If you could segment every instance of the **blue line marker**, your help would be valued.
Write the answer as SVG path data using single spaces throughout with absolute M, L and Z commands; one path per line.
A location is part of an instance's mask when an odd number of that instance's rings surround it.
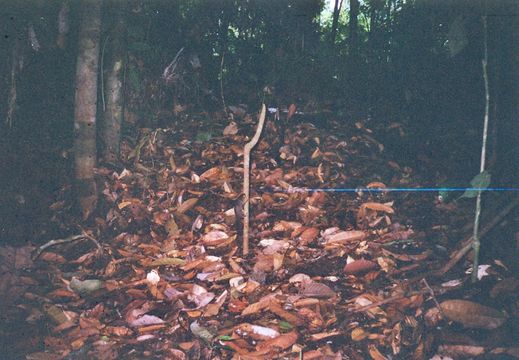
M 519 188 L 463 188 L 440 188 L 442 187 L 434 188 L 307 188 L 295 187 L 291 189 L 285 191 L 290 192 L 361 192 L 359 191 L 366 192 L 438 192 L 443 191 L 447 192 L 464 191 L 519 191 Z

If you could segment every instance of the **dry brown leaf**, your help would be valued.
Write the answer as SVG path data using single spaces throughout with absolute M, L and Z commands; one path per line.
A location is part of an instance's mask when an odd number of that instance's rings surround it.
M 202 241 L 204 245 L 209 246 L 215 246 L 219 245 L 223 243 L 227 240 L 229 239 L 229 235 L 226 232 L 218 230 L 214 230 L 209 232 L 202 237 Z
M 320 313 L 314 311 L 309 308 L 303 308 L 298 311 L 298 314 L 303 318 L 304 318 L 307 324 L 308 329 L 311 333 L 315 333 L 319 331 L 323 330 L 324 324 L 325 324 L 323 319 Z
M 354 341 L 361 341 L 368 337 L 369 333 L 367 333 L 364 329 L 360 328 L 355 328 L 354 330 L 353 328 L 351 335 L 351 339 Z
M 503 280 L 494 285 L 490 292 L 490 296 L 493 298 L 496 298 L 514 293 L 519 287 L 519 281 L 515 278 L 512 277 L 504 279 Z
M 384 204 L 372 202 L 367 202 L 369 203 L 363 203 L 360 208 L 363 209 L 367 209 L 377 211 L 381 211 L 389 214 L 393 214 L 394 212 L 393 208 L 391 206 Z
M 259 253 L 257 257 L 256 261 L 253 268 L 254 272 L 272 272 L 274 268 L 274 259 L 273 255 L 266 255 L 262 253 Z
M 271 301 L 269 305 L 269 311 L 277 315 L 285 320 L 291 324 L 291 325 L 300 326 L 304 324 L 304 321 L 301 319 L 296 315 L 291 313 L 286 310 L 283 309 L 277 301 Z
M 481 346 L 463 345 L 440 345 L 438 348 L 438 352 L 439 354 L 456 358 L 472 358 L 481 355 L 485 353 L 485 348 Z
M 442 302 L 440 306 L 445 316 L 452 321 L 458 322 L 469 328 L 492 329 L 498 328 L 506 321 L 506 317 L 499 311 L 493 308 L 482 305 L 471 301 L 453 299 L 455 300 L 447 300 Z
M 303 282 L 303 288 L 301 294 L 307 297 L 324 298 L 331 298 L 336 296 L 336 293 L 328 286 L 324 284 L 312 281 L 308 282 Z
M 176 211 L 178 214 L 182 214 L 189 210 L 195 206 L 199 199 L 197 198 L 190 198 L 182 203 L 176 210 Z
M 259 351 L 265 350 L 274 351 L 277 349 L 283 350 L 288 348 L 294 344 L 297 340 L 298 336 L 297 332 L 293 331 L 287 334 L 283 334 L 273 339 L 265 341 L 257 345 L 256 348 Z
M 368 350 L 370 355 L 373 360 L 387 360 L 387 357 L 383 356 L 382 354 L 375 345 L 371 344 L 370 346 L 369 344 Z
M 220 167 L 214 167 L 207 170 L 203 173 L 200 176 L 200 180 L 205 181 L 213 181 L 218 180 L 222 172 Z
M 290 120 L 295 113 L 296 113 L 296 109 L 297 109 L 295 104 L 292 103 L 289 107 L 288 110 L 287 116 L 287 120 Z
M 104 330 L 104 332 L 108 335 L 122 337 L 131 335 L 132 333 L 131 329 L 128 328 L 123 326 L 107 326 Z
M 300 245 L 307 245 L 312 242 L 318 237 L 319 233 L 319 229 L 314 227 L 312 227 L 304 230 L 299 237 L 300 241 L 299 242 Z
M 232 121 L 225 127 L 225 128 L 223 131 L 223 135 L 225 136 L 232 135 L 236 135 L 238 132 L 238 127 L 236 122 Z
M 363 274 L 370 271 L 375 269 L 378 268 L 378 264 L 372 261 L 363 259 L 359 259 L 345 265 L 344 269 L 343 270 L 345 274 L 358 275 Z
M 372 182 L 365 186 L 369 189 L 374 188 L 385 189 L 386 187 L 386 185 L 384 183 L 380 182 Z
M 366 232 L 355 230 L 351 230 L 353 231 L 341 231 L 337 233 L 332 235 L 327 239 L 327 243 L 344 243 L 363 240 L 366 236 Z
M 284 232 L 293 231 L 298 228 L 302 226 L 302 224 L 298 222 L 292 221 L 287 221 L 281 220 L 274 225 L 273 230 L 277 232 Z

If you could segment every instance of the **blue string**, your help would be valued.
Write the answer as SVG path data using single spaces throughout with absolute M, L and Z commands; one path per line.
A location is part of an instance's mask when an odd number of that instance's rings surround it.
M 284 191 L 299 192 L 358 192 L 362 191 L 369 192 L 438 192 L 443 191 L 447 192 L 464 191 L 519 191 L 519 188 L 452 188 L 440 188 L 442 187 L 434 188 L 309 188 L 296 187 Z

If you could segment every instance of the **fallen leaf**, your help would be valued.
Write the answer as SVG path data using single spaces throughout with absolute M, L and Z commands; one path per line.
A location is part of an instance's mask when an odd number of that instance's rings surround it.
M 189 210 L 195 206 L 199 199 L 197 198 L 190 198 L 182 203 L 176 210 L 176 211 L 178 214 L 182 214 Z
M 442 302 L 440 306 L 445 316 L 450 320 L 461 323 L 463 325 L 468 328 L 493 329 L 500 327 L 506 321 L 506 317 L 496 309 L 479 304 L 471 301 L 453 299 L 455 300 L 447 300 Z
M 236 122 L 232 121 L 224 128 L 223 133 L 224 136 L 232 135 L 236 135 L 238 132 L 238 127 Z
M 325 298 L 331 298 L 336 296 L 336 293 L 328 286 L 324 284 L 312 281 L 308 282 L 303 282 L 303 288 L 301 294 L 308 297 Z
M 344 269 L 343 270 L 345 274 L 358 275 L 363 274 L 370 271 L 375 269 L 378 268 L 378 264 L 372 261 L 363 259 L 359 259 L 345 265 Z
M 328 237 L 327 242 L 328 244 L 333 243 L 345 243 L 350 242 L 359 241 L 363 240 L 366 236 L 366 232 L 355 230 L 351 230 L 353 231 L 341 231 Z

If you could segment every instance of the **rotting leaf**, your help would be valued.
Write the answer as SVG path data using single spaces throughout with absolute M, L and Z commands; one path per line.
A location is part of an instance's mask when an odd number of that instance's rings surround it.
M 506 318 L 504 314 L 493 308 L 482 305 L 471 301 L 453 299 L 455 300 L 447 300 L 442 302 L 440 306 L 445 316 L 452 321 L 458 322 L 468 328 L 495 329 L 503 325 L 506 320 Z
M 165 257 L 154 260 L 147 266 L 151 267 L 164 266 L 181 266 L 185 265 L 186 261 L 182 259 L 178 258 Z
M 193 334 L 207 343 L 211 343 L 215 336 L 210 330 L 205 327 L 200 325 L 198 322 L 199 321 L 195 321 L 189 325 L 190 329 Z
M 101 280 L 94 279 L 80 280 L 74 277 L 73 277 L 68 286 L 74 291 L 80 295 L 84 296 L 94 292 L 103 288 L 104 288 L 104 282 Z

